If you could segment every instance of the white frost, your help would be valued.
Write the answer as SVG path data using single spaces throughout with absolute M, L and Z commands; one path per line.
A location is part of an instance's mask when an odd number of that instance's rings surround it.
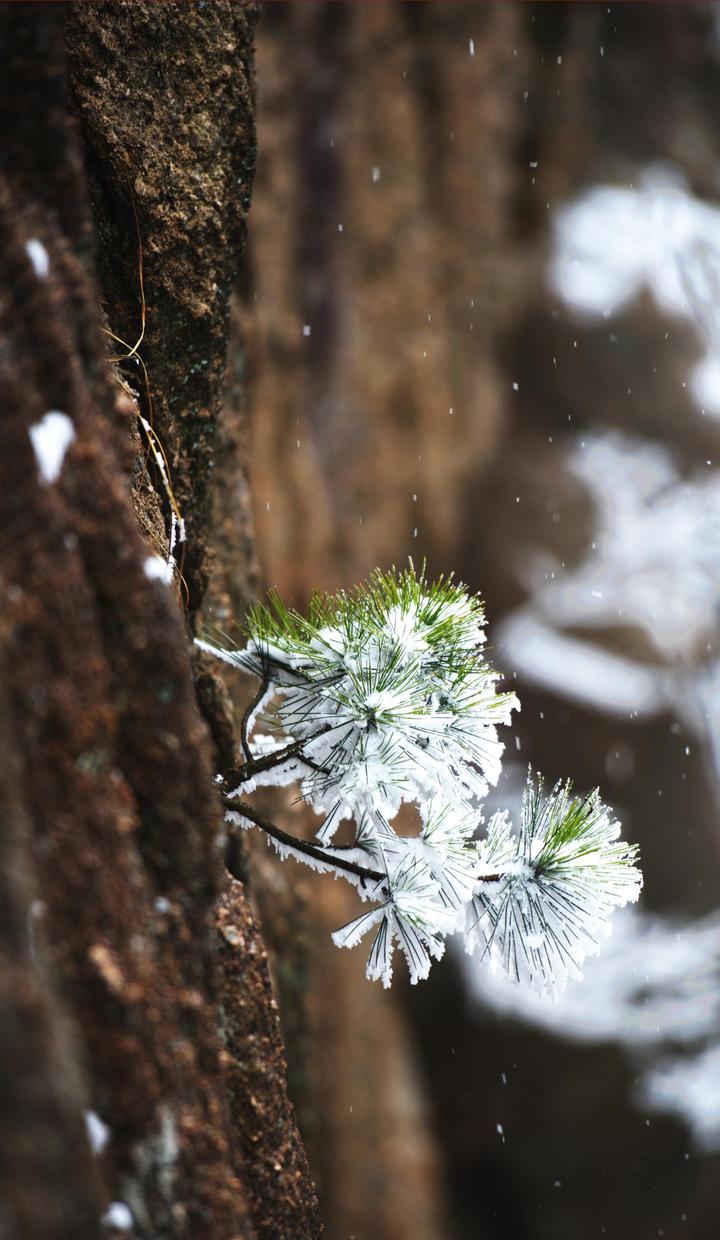
M 596 791 L 583 798 L 571 796 L 570 786 L 558 784 L 546 795 L 541 780 L 528 779 L 517 834 L 513 831 L 506 813 L 495 814 L 479 847 L 481 880 L 469 909 L 465 945 L 469 954 L 479 947 L 482 960 L 487 959 L 491 972 L 497 971 L 546 993 L 556 994 L 563 989 L 568 977 L 582 978 L 585 959 L 598 953 L 601 941 L 611 933 L 610 918 L 617 908 L 638 899 L 643 879 L 635 864 L 635 850 L 618 839 L 620 826 Z
M 84 1116 L 89 1144 L 93 1154 L 96 1156 L 102 1154 L 111 1136 L 111 1131 L 94 1110 L 85 1110 Z
M 595 644 L 582 641 L 559 631 L 538 617 L 528 608 L 515 613 L 500 626 L 498 648 L 502 651 L 505 663 L 530 683 L 544 686 L 552 691 L 611 714 L 626 718 L 631 714 L 636 718 L 651 717 L 663 709 L 668 698 L 657 668 L 647 668 L 623 656 L 605 651 Z
M 75 438 L 75 430 L 71 419 L 63 412 L 51 410 L 38 422 L 29 428 L 29 434 L 36 459 L 41 483 L 45 485 L 54 483 L 60 474 L 66 452 Z
M 691 1125 L 696 1146 L 704 1152 L 713 1153 L 720 1149 L 720 1042 L 706 1048 L 698 1055 L 688 1058 L 666 1059 L 647 1076 L 641 1088 L 640 1099 L 648 1106 L 655 1110 L 674 1112 Z
M 715 704 L 720 686 L 705 659 L 717 640 L 720 581 L 720 487 L 717 474 L 702 469 L 682 478 L 669 452 L 658 444 L 617 432 L 595 432 L 576 442 L 567 457 L 567 467 L 586 487 L 596 515 L 594 541 L 582 561 L 569 569 L 545 553 L 528 556 L 520 575 L 531 596 L 529 602 L 503 622 L 498 642 L 510 666 L 527 680 L 620 717 L 651 717 L 668 708 L 682 710 L 689 724 L 703 735 L 709 721 L 711 734 L 720 736 L 720 712 Z M 659 658 L 631 658 L 602 648 L 602 631 L 618 626 L 638 628 Z
M 132 1212 L 128 1206 L 123 1202 L 112 1202 L 102 1217 L 101 1222 L 105 1227 L 113 1227 L 122 1231 L 129 1231 L 133 1228 L 134 1220 Z
M 270 838 L 277 852 L 322 872 L 340 874 L 357 887 L 360 897 L 378 904 L 332 934 L 337 947 L 354 947 L 370 929 L 375 929 L 366 976 L 391 984 L 395 944 L 405 954 L 412 984 L 428 976 L 432 960 L 442 957 L 446 936 L 462 931 L 470 913 L 469 937 L 492 961 L 503 940 L 503 965 L 514 955 L 518 937 L 502 930 L 504 916 L 527 914 L 527 966 L 513 971 L 553 989 L 593 951 L 614 907 L 638 896 L 640 880 L 631 849 L 615 841 L 618 830 L 595 794 L 579 810 L 560 786 L 547 798 L 548 814 L 526 800 L 522 852 L 497 831 L 488 856 L 474 838 L 483 822 L 478 806 L 500 777 L 503 746 L 496 732 L 518 705 L 514 695 L 496 693 L 498 675 L 482 659 L 484 613 L 480 602 L 460 587 L 440 582 L 427 589 L 412 571 L 374 575 L 369 586 L 331 600 L 315 600 L 309 620 L 284 612 L 280 602 L 251 614 L 250 641 L 244 650 L 229 651 L 200 640 L 200 647 L 263 679 L 263 731 L 251 741 L 256 767 L 225 798 L 249 794 L 255 785 L 300 782 L 301 798 L 323 817 L 311 856 L 298 840 Z M 402 802 L 417 805 L 423 829 L 414 836 L 400 835 L 392 824 Z M 355 836 L 351 845 L 330 845 L 341 821 L 354 818 Z M 242 808 L 227 810 L 226 821 L 243 826 Z M 487 888 L 497 889 L 500 861 L 503 877 L 497 901 Z M 292 756 L 281 754 L 291 737 Z
M 720 913 L 692 923 L 643 914 L 630 907 L 616 914 L 613 934 L 600 955 L 585 962 L 583 986 L 570 987 L 558 994 L 554 1003 L 548 1004 L 537 991 L 517 986 L 501 974 L 478 969 L 475 962 L 463 954 L 463 969 L 471 997 L 495 1010 L 572 1041 L 595 1043 L 614 1040 L 629 1049 L 650 1048 L 672 1042 L 688 1044 L 716 1033 L 720 1025 Z
M 550 273 L 554 289 L 570 304 L 589 315 L 607 318 L 631 301 L 643 287 L 649 288 L 658 304 L 669 313 L 692 320 L 705 346 L 706 356 L 693 373 L 690 386 L 699 404 L 715 417 L 720 413 L 720 210 L 691 195 L 683 175 L 677 168 L 652 166 L 645 170 L 636 188 L 602 185 L 593 187 L 556 212 L 554 253 Z
M 158 580 L 167 584 L 171 583 L 173 579 L 174 566 L 172 561 L 167 561 L 156 554 L 145 559 L 143 567 L 146 577 L 151 580 Z
M 585 962 L 583 985 L 563 990 L 551 1005 L 533 989 L 517 986 L 500 974 L 478 969 L 476 963 L 458 951 L 456 955 L 472 998 L 502 1015 L 523 1021 L 563 1039 L 585 1043 L 618 1042 L 636 1065 L 639 1078 L 637 1101 L 645 1109 L 676 1112 L 689 1125 L 699 1149 L 720 1150 L 720 927 L 720 913 L 715 912 L 695 922 L 683 922 L 626 909 L 616 915 L 614 933 L 599 956 Z
M 31 262 L 36 275 L 40 279 L 45 279 L 49 273 L 50 264 L 48 252 L 43 244 L 37 238 L 31 238 L 26 242 L 25 249 L 28 256 Z

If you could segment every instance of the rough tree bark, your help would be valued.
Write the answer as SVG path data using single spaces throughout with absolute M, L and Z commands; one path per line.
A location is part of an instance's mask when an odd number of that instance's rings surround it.
M 187 580 L 192 610 L 199 605 L 206 584 L 214 437 L 221 405 L 230 291 L 242 245 L 254 160 L 252 57 L 254 6 L 223 1 L 196 7 L 168 0 L 167 4 L 0 5 L 0 264 L 0 577 L 4 602 L 0 619 L 0 1095 L 0 1234 L 20 1240 L 77 1240 L 113 1233 L 100 1219 L 109 1200 L 127 1204 L 136 1237 L 310 1237 L 319 1234 L 315 1196 L 285 1085 L 281 1040 L 263 950 L 241 883 L 228 880 L 222 865 L 222 828 L 207 727 L 198 713 L 186 627 L 173 588 L 143 571 L 165 528 L 136 436 L 137 401 L 113 379 L 105 354 L 95 261 L 98 257 L 109 328 L 126 341 L 138 337 L 138 233 L 144 253 L 147 324 L 142 350 L 151 378 L 156 429 L 169 460 L 176 494 L 188 524 Z M 52 409 L 69 416 L 75 434 L 56 482 L 43 482 L 29 432 Z M 107 1146 L 93 1159 L 86 1137 L 82 1111 L 90 1109 L 110 1128 Z M 64 35 L 66 22 L 74 105 L 82 121 L 87 154 L 70 104 Z M 154 530 L 154 547 L 139 533 L 138 516 Z M 204 694 L 207 711 L 217 710 L 218 695 Z

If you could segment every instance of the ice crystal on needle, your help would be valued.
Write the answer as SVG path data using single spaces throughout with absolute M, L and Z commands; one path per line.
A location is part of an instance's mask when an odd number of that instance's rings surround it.
M 543 783 L 529 772 L 518 835 L 514 833 L 504 812 L 493 816 L 485 839 L 480 844 L 481 878 L 468 910 L 467 951 L 479 947 L 493 967 L 499 967 L 516 981 L 526 981 L 545 989 L 561 989 L 569 976 L 581 977 L 583 960 L 599 950 L 601 939 L 611 931 L 608 919 L 615 908 L 638 899 L 643 879 L 635 863 L 637 849 L 618 839 L 620 827 L 602 803 L 597 790 L 585 797 L 572 797 L 570 783 L 556 785 L 549 795 L 543 796 Z
M 301 784 L 302 797 L 328 818 L 320 838 L 330 839 L 340 819 L 375 810 L 391 818 L 403 801 L 423 801 L 439 790 L 455 800 L 459 789 L 468 797 L 483 798 L 499 776 L 503 746 L 497 736 L 497 725 L 507 724 L 517 701 L 514 694 L 497 694 L 498 675 L 482 658 L 484 616 L 481 601 L 453 583 L 441 581 L 429 587 L 411 571 L 400 574 L 376 574 L 368 585 L 348 594 L 312 599 L 308 618 L 287 610 L 276 596 L 250 614 L 248 647 L 232 656 L 236 664 L 268 681 L 276 695 L 275 711 L 265 722 L 288 737 L 305 740 L 304 753 L 310 760 Z
M 381 980 L 386 987 L 391 982 L 393 942 L 397 941 L 406 958 L 412 983 L 428 977 L 432 957 L 439 959 L 444 952 L 444 936 L 455 929 L 455 915 L 441 900 L 439 886 L 427 865 L 417 856 L 409 855 L 388 871 L 387 880 L 380 889 L 385 898 L 382 904 L 359 917 L 331 935 L 337 946 L 352 947 L 377 923 L 378 928 L 371 950 L 367 968 L 367 977 Z
M 581 802 L 571 799 L 566 785 L 543 801 L 531 780 L 519 835 L 514 837 L 505 818 L 495 815 L 483 840 L 482 802 L 500 774 L 503 745 L 497 733 L 519 705 L 514 694 L 497 692 L 499 676 L 484 658 L 484 613 L 481 600 L 450 580 L 429 583 L 411 567 L 405 572 L 375 573 L 366 584 L 350 592 L 312 598 L 307 617 L 286 608 L 277 595 L 250 613 L 246 648 L 232 651 L 202 640 L 200 646 L 261 679 L 261 688 L 247 721 L 243 743 L 247 758 L 227 786 L 226 801 L 233 822 L 238 815 L 267 831 L 280 854 L 346 877 L 374 906 L 332 936 L 339 946 L 355 946 L 369 929 L 377 927 L 366 972 L 390 984 L 394 943 L 405 953 L 412 982 L 427 976 L 432 958 L 442 955 L 446 935 L 467 930 L 467 943 L 514 976 L 552 989 L 591 952 L 613 906 L 637 896 L 640 875 L 632 864 L 632 849 L 613 841 L 617 828 L 595 794 Z M 314 844 L 293 840 L 238 799 L 259 783 L 281 784 L 298 781 L 301 796 L 322 819 Z M 393 822 L 403 802 L 417 807 L 421 829 L 414 837 L 397 833 Z M 330 843 L 342 818 L 354 821 L 354 841 L 346 848 Z

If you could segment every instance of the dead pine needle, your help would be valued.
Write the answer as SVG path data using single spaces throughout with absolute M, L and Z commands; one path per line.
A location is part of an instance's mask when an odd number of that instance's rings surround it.
M 133 201 L 132 206 L 138 241 L 138 278 L 140 298 L 140 330 L 136 341 L 132 345 L 107 327 L 102 329 L 103 333 L 127 351 L 110 357 L 110 361 L 117 364 L 126 363 L 133 358 L 142 369 L 145 394 L 147 402 L 148 419 L 138 412 L 142 440 L 146 448 L 146 465 L 151 457 L 169 510 L 170 524 L 167 553 L 161 549 L 178 582 L 186 605 L 189 598 L 189 589 L 182 573 L 185 551 L 186 525 L 173 489 L 169 463 L 162 443 L 154 428 L 154 406 L 148 369 L 139 351 L 144 338 L 146 329 L 146 306 L 142 242 L 136 208 Z M 121 379 L 122 386 L 131 392 L 131 388 Z M 176 551 L 180 552 L 180 559 L 176 559 Z

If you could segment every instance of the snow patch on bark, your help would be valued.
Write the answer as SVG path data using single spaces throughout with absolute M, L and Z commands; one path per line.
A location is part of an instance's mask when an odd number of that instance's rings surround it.
M 55 410 L 51 410 L 45 414 L 43 418 L 29 428 L 29 435 L 36 459 L 40 481 L 44 486 L 54 483 L 60 475 L 66 453 L 75 438 L 75 429 L 71 419 L 65 413 Z

